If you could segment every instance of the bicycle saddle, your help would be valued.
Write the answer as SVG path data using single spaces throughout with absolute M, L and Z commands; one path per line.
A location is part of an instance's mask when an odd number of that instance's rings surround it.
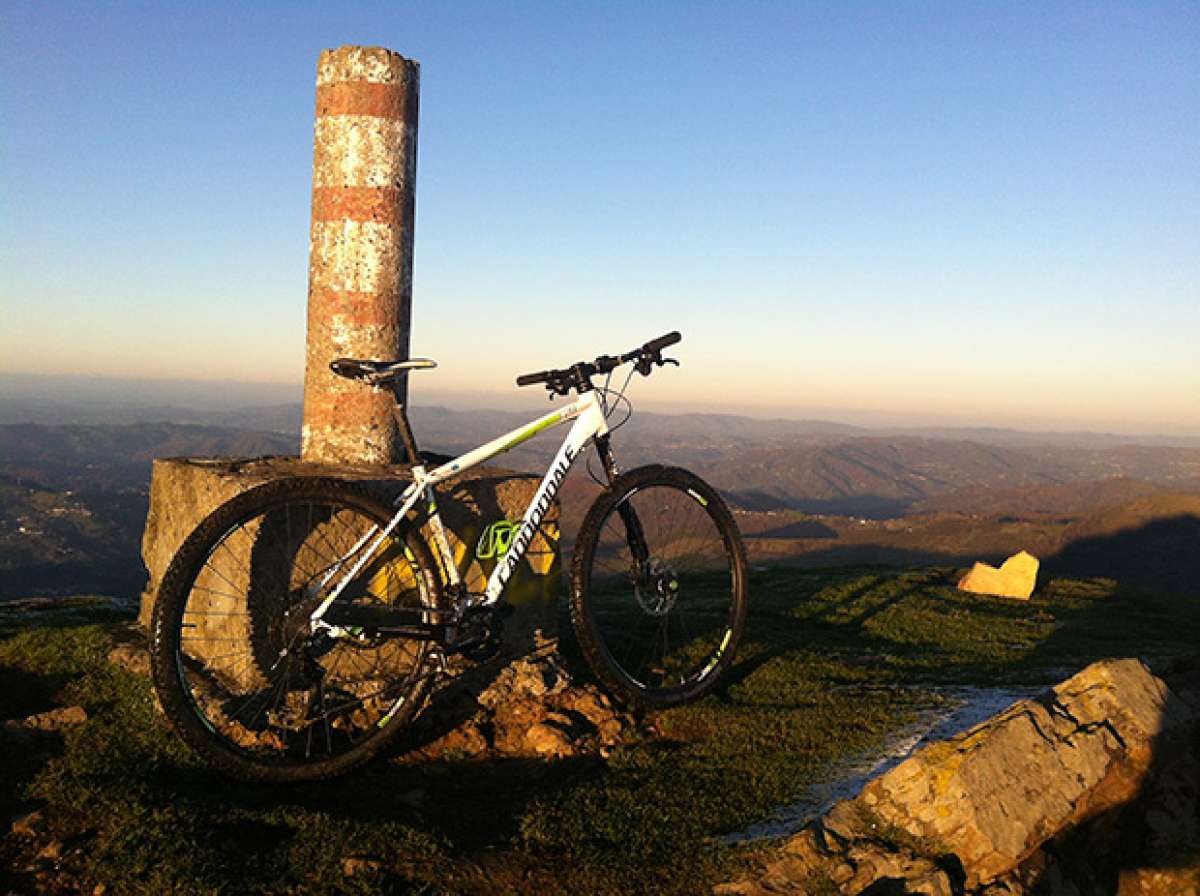
M 330 368 L 335 374 L 350 379 L 362 381 L 370 385 L 384 385 L 392 382 L 408 370 L 436 368 L 437 364 L 433 359 L 413 358 L 405 360 L 380 361 L 344 358 L 340 358 L 330 362 Z

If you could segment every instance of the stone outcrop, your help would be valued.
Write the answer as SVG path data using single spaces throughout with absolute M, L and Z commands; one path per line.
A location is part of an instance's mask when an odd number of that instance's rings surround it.
M 1021 551 L 1007 559 L 998 569 L 978 561 L 957 586 L 961 591 L 1020 599 L 1029 599 L 1035 589 L 1040 564 L 1037 558 L 1025 551 Z
M 717 887 L 723 894 L 838 893 L 989 894 L 1120 892 L 1124 894 L 1185 893 L 1198 874 L 1200 771 L 1195 754 L 1200 707 L 1173 691 L 1136 659 L 1097 662 L 1036 699 L 1023 701 L 957 737 L 927 747 L 871 782 L 854 798 L 842 802 L 785 843 L 760 878 Z M 1175 861 L 1190 849 L 1192 865 Z

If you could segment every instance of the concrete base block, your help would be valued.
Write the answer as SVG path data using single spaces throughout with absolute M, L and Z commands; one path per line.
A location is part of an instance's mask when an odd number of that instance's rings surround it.
M 411 478 L 408 466 L 361 467 L 307 463 L 291 457 L 269 457 L 253 459 L 157 459 L 153 466 L 149 511 L 141 552 L 150 577 L 141 602 L 139 622 L 148 625 L 160 584 L 177 549 L 202 520 L 221 504 L 254 487 L 280 478 L 303 476 L 329 477 L 366 484 L 388 504 L 403 491 Z M 482 591 L 496 559 L 479 560 L 476 549 L 483 527 L 500 519 L 519 520 L 535 492 L 539 481 L 536 476 L 489 468 L 478 468 L 438 489 L 439 510 L 449 532 L 458 568 L 470 591 Z M 558 542 L 558 507 L 553 507 L 522 564 L 509 582 L 506 598 L 516 610 L 506 621 L 502 654 L 513 659 L 554 642 L 557 637 L 558 601 L 562 571 Z

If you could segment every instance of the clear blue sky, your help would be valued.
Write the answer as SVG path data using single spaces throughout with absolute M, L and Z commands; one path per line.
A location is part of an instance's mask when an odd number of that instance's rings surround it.
M 627 347 L 673 327 L 684 331 L 683 369 L 644 384 L 650 404 L 1052 425 L 1082 423 L 1200 433 L 1200 7 L 1193 3 L 390 4 L 7 4 L 0 16 L 0 369 L 165 377 L 298 381 L 302 374 L 315 63 L 320 49 L 347 43 L 386 45 L 422 62 L 413 349 L 444 362 L 423 390 L 507 390 L 515 373 Z

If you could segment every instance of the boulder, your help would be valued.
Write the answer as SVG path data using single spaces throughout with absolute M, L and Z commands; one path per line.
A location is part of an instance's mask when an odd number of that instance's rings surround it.
M 1024 550 L 1010 557 L 998 568 L 979 562 L 975 563 L 972 569 L 958 584 L 959 590 L 975 593 L 1019 599 L 1028 599 L 1035 590 L 1040 563 L 1037 558 Z
M 736 884 L 744 894 L 830 892 L 853 895 L 885 884 L 898 893 L 1026 893 L 1059 877 L 1070 880 L 1071 837 L 1087 865 L 1099 865 L 1096 857 L 1115 854 L 1118 831 L 1130 829 L 1116 821 L 1127 806 L 1162 787 L 1171 787 L 1173 804 L 1182 805 L 1178 818 L 1195 815 L 1197 779 L 1182 787 L 1173 777 L 1180 768 L 1195 768 L 1196 711 L 1136 659 L 1099 661 L 1039 697 L 1019 703 L 957 737 L 928 746 L 867 784 L 856 797 L 840 803 L 784 844 L 760 878 Z M 1121 892 L 1138 892 L 1153 875 L 1134 875 L 1126 863 Z M 1142 809 L 1142 816 L 1153 821 L 1154 810 Z M 1178 831 L 1179 819 L 1164 824 Z M 1153 830 L 1142 839 L 1153 845 Z

